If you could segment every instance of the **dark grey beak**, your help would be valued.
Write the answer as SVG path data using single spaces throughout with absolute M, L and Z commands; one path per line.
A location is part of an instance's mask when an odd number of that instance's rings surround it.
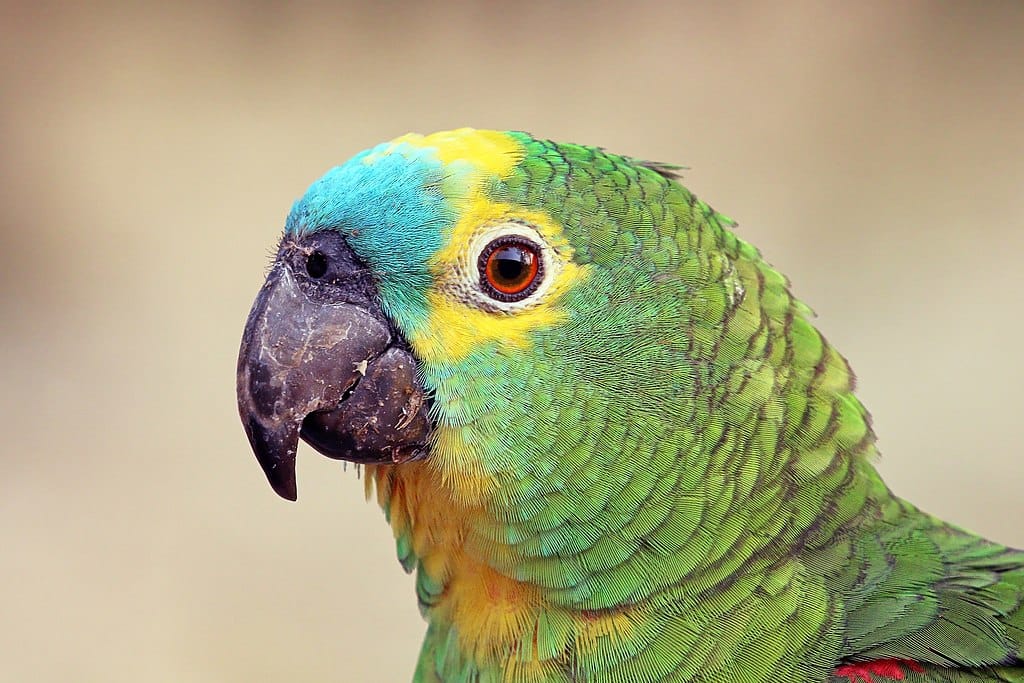
M 365 463 L 402 462 L 424 456 L 430 427 L 422 388 L 417 380 L 415 360 L 389 325 L 378 304 L 366 269 L 359 265 L 340 234 L 328 232 L 283 241 L 276 260 L 250 312 L 242 338 L 237 369 L 238 410 L 252 448 L 273 489 L 285 499 L 296 500 L 295 460 L 299 436 L 328 457 Z M 317 258 L 315 269 L 308 266 L 311 258 Z

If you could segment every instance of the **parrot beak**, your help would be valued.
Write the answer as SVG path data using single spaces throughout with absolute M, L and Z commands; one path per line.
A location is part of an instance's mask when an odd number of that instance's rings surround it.
M 287 500 L 296 500 L 295 457 L 300 436 L 325 456 L 362 463 L 403 462 L 424 456 L 430 428 L 423 390 L 417 379 L 415 360 L 389 325 L 374 297 L 366 296 L 367 285 L 347 286 L 346 272 L 336 273 L 330 285 L 312 281 L 298 266 L 314 249 L 336 254 L 348 249 L 339 234 L 332 237 L 286 238 L 249 315 L 242 338 L 237 367 L 237 393 L 239 413 L 252 448 L 273 489 Z M 303 244 L 303 240 L 319 240 L 319 244 Z

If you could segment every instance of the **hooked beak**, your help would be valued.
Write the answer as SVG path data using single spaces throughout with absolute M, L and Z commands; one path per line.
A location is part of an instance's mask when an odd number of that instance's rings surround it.
M 403 462 L 423 456 L 430 428 L 423 391 L 417 379 L 415 360 L 393 332 L 374 297 L 366 295 L 366 282 L 353 286 L 359 274 L 343 272 L 355 260 L 341 235 L 286 238 L 248 317 L 240 347 L 237 370 L 238 410 L 251 446 L 273 489 L 285 499 L 296 500 L 295 460 L 299 436 L 326 456 L 360 463 Z M 342 264 L 329 282 L 314 281 L 299 267 L 314 249 Z M 302 240 L 319 242 L 308 246 Z

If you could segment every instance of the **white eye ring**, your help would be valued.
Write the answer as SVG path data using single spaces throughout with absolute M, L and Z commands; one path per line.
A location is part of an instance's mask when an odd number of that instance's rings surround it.
M 545 275 L 541 253 L 542 248 L 533 241 L 519 235 L 505 235 L 496 238 L 488 243 L 478 255 L 477 266 L 480 278 L 479 284 L 481 291 L 496 301 L 508 303 L 517 302 L 527 298 L 543 282 Z
M 457 275 L 449 286 L 459 298 L 478 307 L 495 312 L 512 312 L 532 306 L 544 297 L 561 268 L 561 261 L 555 251 L 531 224 L 515 220 L 507 220 L 487 225 L 474 235 L 464 256 L 459 264 Z M 489 255 L 499 248 L 506 246 L 517 246 L 534 256 L 536 270 L 532 280 L 519 291 L 507 290 L 503 292 L 488 281 L 485 269 Z

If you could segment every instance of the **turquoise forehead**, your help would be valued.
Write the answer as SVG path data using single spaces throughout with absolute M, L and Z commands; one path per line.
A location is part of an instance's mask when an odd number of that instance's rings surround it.
M 397 145 L 385 143 L 357 155 L 341 166 L 333 168 L 312 184 L 303 197 L 295 203 L 287 220 L 285 230 L 287 234 L 303 234 L 328 229 L 341 231 L 358 255 L 386 276 L 388 271 L 410 275 L 426 272 L 427 261 L 440 248 L 457 217 L 445 192 L 461 169 L 443 165 L 430 149 L 418 148 L 404 143 Z

